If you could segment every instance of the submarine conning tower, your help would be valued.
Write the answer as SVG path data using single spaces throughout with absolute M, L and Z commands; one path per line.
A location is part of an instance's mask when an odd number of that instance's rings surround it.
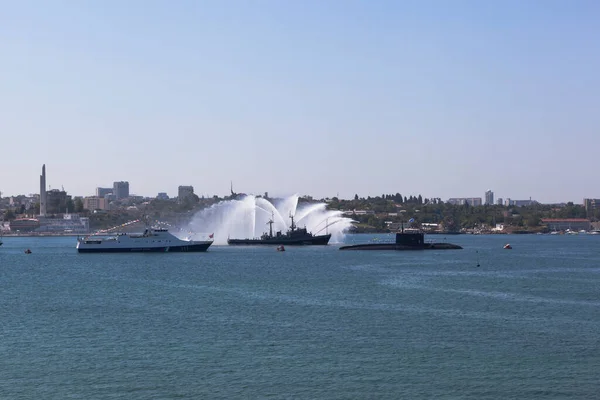
M 420 247 L 424 246 L 425 242 L 424 241 L 424 233 L 420 232 L 413 232 L 407 233 L 409 232 L 402 232 L 396 233 L 396 238 L 395 242 L 397 246 L 398 245 Z

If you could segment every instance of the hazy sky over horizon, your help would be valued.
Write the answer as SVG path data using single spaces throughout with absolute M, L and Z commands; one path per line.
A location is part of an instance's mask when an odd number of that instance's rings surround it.
M 491 188 L 497 197 L 520 199 L 531 197 L 543 202 L 580 201 L 585 197 L 600 198 L 598 153 L 600 117 L 600 3 L 593 1 L 326 1 L 85 1 L 5 1 L 0 18 L 0 169 L 0 190 L 3 196 L 38 192 L 41 164 L 46 163 L 48 184 L 76 195 L 93 195 L 97 186 L 112 186 L 112 181 L 129 180 L 131 193 L 152 196 L 165 191 L 174 197 L 178 185 L 193 185 L 199 195 L 227 194 L 231 180 L 237 192 L 279 195 L 297 193 L 323 197 L 377 196 L 387 192 L 430 197 L 481 197 Z

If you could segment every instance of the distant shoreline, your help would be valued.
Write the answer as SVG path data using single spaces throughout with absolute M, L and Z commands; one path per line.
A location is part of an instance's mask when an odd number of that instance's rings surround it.
M 21 233 L 17 234 L 13 233 L 6 234 L 6 233 L 2 236 L 6 238 L 13 237 L 37 237 L 41 238 L 48 237 L 82 237 L 94 235 L 95 236 L 109 236 L 114 233 L 59 233 Z M 432 232 L 425 232 L 426 235 L 495 235 L 518 234 L 534 234 L 537 232 L 519 231 L 514 232 L 505 232 L 483 233 L 476 233 L 454 232 L 450 233 Z M 365 234 L 394 234 L 397 232 L 347 232 L 346 235 Z
M 5 238 L 12 237 L 69 237 L 86 236 L 91 235 L 91 233 L 81 234 L 70 233 L 50 234 L 46 233 L 42 234 L 35 234 L 27 233 L 17 234 L 11 233 L 9 234 L 4 234 L 1 236 Z

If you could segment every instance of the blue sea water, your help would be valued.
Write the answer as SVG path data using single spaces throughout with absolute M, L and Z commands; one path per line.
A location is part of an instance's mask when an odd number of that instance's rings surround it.
M 111 254 L 77 254 L 74 238 L 5 238 L 0 250 L 0 399 L 398 399 L 587 399 L 600 398 L 600 236 L 460 236 L 432 237 L 465 246 L 464 250 L 397 252 L 375 251 L 339 251 L 338 246 L 289 248 L 279 253 L 272 247 L 242 247 L 212 246 L 207 253 Z M 350 235 L 347 243 L 389 238 L 385 235 Z M 501 248 L 509 240 L 514 250 Z

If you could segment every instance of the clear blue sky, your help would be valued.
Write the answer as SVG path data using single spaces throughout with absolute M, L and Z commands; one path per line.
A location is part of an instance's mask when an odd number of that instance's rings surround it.
M 129 180 L 132 193 L 155 196 L 161 190 L 175 196 L 178 185 L 193 184 L 198 194 L 226 194 L 232 179 L 237 191 L 281 195 L 296 193 L 345 198 L 398 192 L 429 197 L 482 197 L 490 187 L 498 197 L 530 198 L 545 202 L 580 201 L 584 197 L 599 197 L 600 118 L 600 3 L 593 1 L 174 1 L 57 1 L 4 1 L 0 15 L 0 189 L 2 196 L 38 192 L 41 163 L 47 163 L 48 185 L 76 195 L 93 195 L 96 186 L 111 186 L 113 181 Z

